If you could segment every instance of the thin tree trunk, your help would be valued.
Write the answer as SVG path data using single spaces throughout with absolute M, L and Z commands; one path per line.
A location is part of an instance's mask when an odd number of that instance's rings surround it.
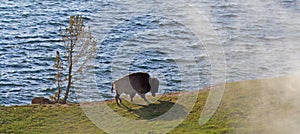
M 66 90 L 65 96 L 63 102 L 63 104 L 66 104 L 68 97 L 69 92 L 71 87 L 72 79 L 72 64 L 73 66 L 72 61 L 72 59 L 73 55 L 72 57 L 73 53 L 73 44 L 72 43 L 74 42 L 71 41 L 70 55 L 69 60 L 69 65 L 68 80 L 68 84 Z

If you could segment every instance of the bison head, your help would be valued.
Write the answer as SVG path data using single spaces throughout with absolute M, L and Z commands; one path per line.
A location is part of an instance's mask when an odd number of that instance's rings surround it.
M 150 91 L 153 97 L 155 97 L 155 95 L 158 91 L 159 85 L 159 80 L 156 78 L 150 78 L 150 82 L 149 80 L 151 88 Z

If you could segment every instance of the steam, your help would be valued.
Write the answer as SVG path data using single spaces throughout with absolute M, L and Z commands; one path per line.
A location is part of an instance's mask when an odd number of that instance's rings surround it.
M 245 102 L 252 103 L 252 106 L 248 112 L 249 113 L 245 119 L 241 121 L 241 128 L 245 129 L 237 129 L 237 133 L 268 133 L 277 134 L 290 133 L 288 134 L 298 133 L 300 130 L 300 104 L 299 106 L 300 98 L 299 99 L 300 91 L 300 75 L 292 75 L 294 76 L 283 77 L 272 79 L 262 80 L 258 85 L 257 89 L 254 86 L 253 90 L 257 90 L 259 92 L 250 99 Z M 246 85 L 243 86 L 246 88 Z
M 256 51 L 253 56 L 255 69 L 249 69 L 248 73 L 257 73 L 260 71 L 261 65 L 265 65 L 274 66 L 274 68 L 270 68 L 261 74 L 262 77 L 275 77 L 284 74 L 290 75 L 294 74 L 293 76 L 283 77 L 269 80 L 263 80 L 259 85 L 259 92 L 256 97 L 249 101 L 249 103 L 254 103 L 250 109 L 249 114 L 243 122 L 242 127 L 246 129 L 246 131 L 238 130 L 237 133 L 265 133 L 280 134 L 287 133 L 291 134 L 300 132 L 300 104 L 299 106 L 300 99 L 300 75 L 295 75 L 299 70 L 300 58 L 298 46 L 299 38 L 294 38 L 300 35 L 296 32 L 299 31 L 299 13 L 295 12 L 293 7 L 287 8 L 282 6 L 281 1 L 264 1 L 256 0 L 254 1 L 241 1 L 240 4 L 243 9 L 251 10 L 252 14 L 246 16 L 250 17 L 246 23 L 238 23 L 238 27 L 242 29 L 246 26 L 243 24 L 257 26 L 253 28 L 258 30 L 257 34 L 263 34 L 262 38 L 256 34 L 255 39 L 258 43 L 262 41 L 264 45 L 256 45 Z
M 300 133 L 300 74 L 298 75 L 300 68 L 300 44 L 300 33 L 300 14 L 298 4 L 296 0 L 288 1 L 277 0 L 269 1 L 254 0 L 252 1 L 231 0 L 227 1 L 220 1 L 212 3 L 215 6 L 209 10 L 212 15 L 207 14 L 210 22 L 220 22 L 223 24 L 213 24 L 218 30 L 228 26 L 231 29 L 219 30 L 222 40 L 224 43 L 227 62 L 228 81 L 238 81 L 248 79 L 270 78 L 277 77 L 276 79 L 264 80 L 257 84 L 258 87 L 247 87 L 250 85 L 241 85 L 242 89 L 248 88 L 250 99 L 246 102 L 250 108 L 245 119 L 241 119 L 241 124 L 237 125 L 237 133 L 270 133 L 274 134 L 291 133 Z M 250 94 L 252 89 L 257 91 L 256 94 Z M 222 17 L 229 14 L 233 17 Z M 202 5 L 197 8 L 204 10 Z M 223 34 L 224 31 L 231 34 Z

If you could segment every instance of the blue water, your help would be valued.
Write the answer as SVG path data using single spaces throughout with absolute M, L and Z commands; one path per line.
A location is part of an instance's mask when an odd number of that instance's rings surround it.
M 18 105 L 29 104 L 33 97 L 53 95 L 56 90 L 53 80 L 55 73 L 53 67 L 56 51 L 65 51 L 60 35 L 60 29 L 68 26 L 69 15 L 82 15 L 86 25 L 90 26 L 93 34 L 97 41 L 98 52 L 94 61 L 97 86 L 97 92 L 88 93 L 87 100 L 95 100 L 110 99 L 114 96 L 110 91 L 112 81 L 130 72 L 149 72 L 151 76 L 160 78 L 160 93 L 185 90 L 194 90 L 210 85 L 210 73 L 211 63 L 203 45 L 195 45 L 199 40 L 191 30 L 179 21 L 181 17 L 179 11 L 162 2 L 156 1 L 97 1 L 71 0 L 63 1 L 1 0 L 0 6 L 0 105 Z M 294 0 L 275 0 L 267 2 L 258 1 L 246 2 L 237 0 L 223 1 L 207 0 L 205 1 L 188 1 L 203 14 L 196 17 L 205 16 L 218 36 L 223 47 L 227 70 L 226 81 L 235 81 L 279 76 L 297 73 L 300 66 L 300 47 L 298 43 L 300 39 L 299 2 Z M 190 51 L 197 62 L 196 66 L 186 59 L 184 54 L 179 53 L 175 56 L 165 53 L 164 50 L 179 52 L 184 49 Z M 185 63 L 185 70 L 195 69 L 199 81 L 192 78 L 183 79 L 183 73 L 178 64 Z M 76 88 L 72 88 L 70 101 L 76 101 Z M 183 81 L 190 81 L 198 84 L 185 85 L 181 86 Z M 128 67 L 123 63 L 126 58 L 131 59 Z M 118 70 L 128 70 L 121 73 L 114 73 Z M 164 15 L 174 13 L 174 18 Z M 174 1 L 175 4 L 181 4 L 185 2 Z M 143 49 L 147 46 L 151 46 L 151 49 Z M 188 47 L 181 47 L 183 45 Z

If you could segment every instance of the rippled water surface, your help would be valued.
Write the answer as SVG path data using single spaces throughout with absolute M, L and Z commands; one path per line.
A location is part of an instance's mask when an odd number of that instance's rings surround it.
M 193 90 L 208 86 L 211 82 L 211 58 L 215 56 L 207 54 L 208 45 L 222 45 L 224 53 L 219 53 L 226 63 L 226 81 L 233 81 L 271 77 L 297 73 L 300 63 L 299 55 L 300 49 L 299 0 L 275 0 L 266 2 L 257 0 L 247 2 L 237 0 L 219 1 L 221 0 L 193 1 L 186 2 L 182 1 L 167 2 L 151 1 L 102 1 L 60 0 L 56 1 L 2 0 L 0 6 L 0 104 L 4 105 L 21 104 L 29 104 L 32 97 L 52 95 L 56 90 L 53 81 L 55 73 L 53 66 L 56 51 L 64 52 L 64 47 L 60 37 L 60 28 L 67 26 L 70 15 L 84 15 L 85 24 L 90 26 L 93 34 L 97 40 L 98 53 L 95 61 L 95 76 L 97 83 L 97 92 L 87 92 L 86 100 L 94 100 L 111 99 L 113 95 L 110 91 L 112 81 L 130 72 L 149 72 L 151 76 L 160 78 L 160 93 L 182 90 Z M 191 28 L 180 20 L 189 14 L 180 8 L 189 6 L 196 9 L 200 12 L 193 19 L 205 18 L 211 25 L 198 24 L 200 28 L 210 27 L 214 30 L 203 30 L 206 38 L 202 38 L 196 35 Z M 71 100 L 76 101 L 76 92 L 76 87 L 71 94 Z M 205 44 L 204 40 L 216 40 L 216 44 Z M 219 62 L 225 62 L 220 57 Z

